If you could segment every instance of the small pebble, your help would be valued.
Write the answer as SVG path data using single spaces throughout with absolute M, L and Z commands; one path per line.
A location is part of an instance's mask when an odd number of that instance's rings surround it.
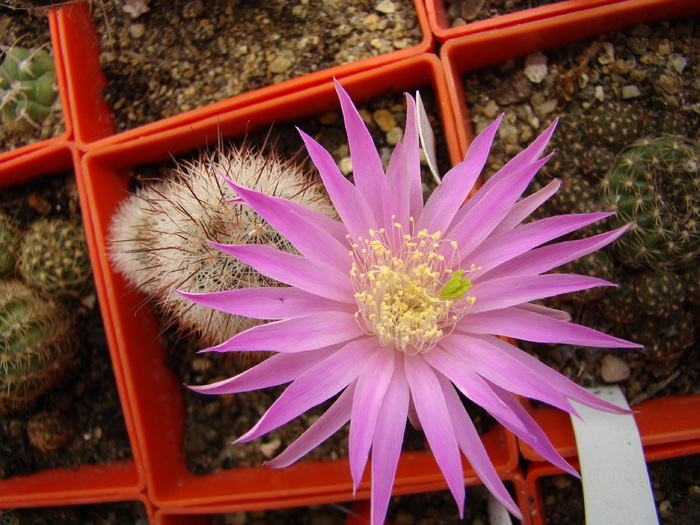
M 626 361 L 618 357 L 611 354 L 606 354 L 601 361 L 601 367 L 600 371 L 601 377 L 606 383 L 617 383 L 627 380 L 631 374 L 630 368 Z
M 398 125 L 390 130 L 386 134 L 386 138 L 389 145 L 395 146 L 402 139 L 403 135 L 403 131 Z
M 376 11 L 386 14 L 394 13 L 396 10 L 396 6 L 392 1 L 388 0 L 383 0 L 375 7 Z
M 342 174 L 346 176 L 352 173 L 353 168 L 352 165 L 352 161 L 350 157 L 349 156 L 347 157 L 343 157 L 340 161 L 338 165 L 340 170 Z
M 621 95 L 623 99 L 629 99 L 639 97 L 641 93 L 638 87 L 634 85 L 627 85 L 622 88 Z
M 135 39 L 141 38 L 145 33 L 146 28 L 145 24 L 139 23 L 135 24 L 131 24 L 129 28 L 130 35 Z
M 377 109 L 373 114 L 373 119 L 375 123 L 379 126 L 382 131 L 387 132 L 393 128 L 397 126 L 397 122 L 392 112 L 386 109 Z
M 524 75 L 533 83 L 540 84 L 546 77 L 548 72 L 546 55 L 538 51 L 527 56 L 525 60 Z
M 288 70 L 291 66 L 293 61 L 289 58 L 285 56 L 279 56 L 272 61 L 269 65 L 268 68 L 271 73 L 283 73 Z
M 671 56 L 671 63 L 673 67 L 678 73 L 682 73 L 686 66 L 688 62 L 686 58 L 681 55 L 675 54 Z

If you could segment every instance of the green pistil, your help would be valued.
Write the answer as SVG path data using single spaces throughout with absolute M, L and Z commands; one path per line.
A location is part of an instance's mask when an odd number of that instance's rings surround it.
M 440 298 L 454 300 L 459 298 L 466 294 L 472 286 L 471 280 L 467 278 L 461 278 L 464 272 L 465 271 L 460 269 L 454 272 L 448 281 L 440 291 Z

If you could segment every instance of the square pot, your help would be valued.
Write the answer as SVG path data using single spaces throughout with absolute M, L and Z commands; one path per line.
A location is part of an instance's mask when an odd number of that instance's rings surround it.
M 426 7 L 431 28 L 437 40 L 442 43 L 449 39 L 470 34 L 513 26 L 528 22 L 545 19 L 569 13 L 576 13 L 585 18 L 585 10 L 614 3 L 622 0 L 564 0 L 536 7 L 528 8 L 488 19 L 476 20 L 463 25 L 451 26 L 448 11 L 444 0 L 426 0 Z
M 495 31 L 469 35 L 449 40 L 441 49 L 441 57 L 445 65 L 448 86 L 452 98 L 460 147 L 464 153 L 474 136 L 462 80 L 465 74 L 479 69 L 504 63 L 510 59 L 516 59 L 537 51 L 550 49 L 627 26 L 675 17 L 693 16 L 700 13 L 700 6 L 696 2 L 652 0 L 641 2 L 629 2 L 625 1 L 510 27 Z M 700 438 L 698 395 L 684 398 L 671 397 L 646 401 L 634 406 L 635 416 L 645 447 L 661 446 L 665 443 L 684 443 Z M 550 438 L 558 452 L 568 458 L 576 458 L 576 448 L 570 420 L 567 414 L 551 408 L 532 409 L 530 404 L 526 402 L 533 416 Z M 520 446 L 522 456 L 528 460 L 542 461 L 541 457 L 521 441 Z
M 76 139 L 82 150 L 96 149 L 101 144 L 115 143 L 149 135 L 166 127 L 175 128 L 216 115 L 289 94 L 302 91 L 316 85 L 328 83 L 333 77 L 338 78 L 417 55 L 432 50 L 433 44 L 423 3 L 416 0 L 415 7 L 423 37 L 418 45 L 318 71 L 242 94 L 170 117 L 113 135 L 114 129 L 109 108 L 104 101 L 100 92 L 106 85 L 106 79 L 100 68 L 100 44 L 87 1 L 72 3 L 61 8 L 58 13 L 58 30 L 64 55 L 70 88 L 69 106 L 75 123 Z
M 544 494 L 542 488 L 542 482 L 553 476 L 562 475 L 562 481 L 579 484 L 580 482 L 574 478 L 565 474 L 560 470 L 547 463 L 532 463 L 528 468 L 526 476 L 526 486 L 529 497 L 530 505 L 529 513 L 533 525 L 545 525 L 552 522 L 548 520 Z M 676 445 L 671 444 L 654 449 L 644 448 L 648 468 L 653 468 L 653 462 L 696 455 L 700 452 L 700 439 Z M 579 522 L 583 523 L 583 509 L 579 508 L 574 512 L 581 513 Z M 574 466 L 578 468 L 578 464 L 574 461 Z
M 101 275 L 98 284 L 101 299 L 108 305 L 110 324 L 107 331 L 110 342 L 119 348 L 124 369 L 124 389 L 128 391 L 141 447 L 144 452 L 148 491 L 153 503 L 169 511 L 198 505 L 217 506 L 228 511 L 276 508 L 350 500 L 354 497 L 347 458 L 322 462 L 302 460 L 282 471 L 261 467 L 240 468 L 197 477 L 188 471 L 181 450 L 184 421 L 183 385 L 164 364 L 165 350 L 158 341 L 160 326 L 151 308 L 144 306 L 144 296 L 129 290 L 123 278 L 111 269 L 107 255 L 107 233 L 112 216 L 129 185 L 130 171 L 135 165 L 162 161 L 205 144 L 216 144 L 219 137 L 235 138 L 267 127 L 274 122 L 290 122 L 339 108 L 331 81 L 304 90 L 209 117 L 179 128 L 164 126 L 163 130 L 137 140 L 102 147 L 85 155 L 81 171 L 89 200 Z M 449 149 L 455 148 L 452 122 L 440 63 L 435 56 L 423 55 L 341 79 L 355 103 L 361 104 L 374 96 L 431 86 L 437 97 Z M 395 485 L 396 492 L 414 492 L 442 484 L 442 475 L 431 455 L 423 452 L 405 452 L 399 464 Z M 506 473 L 516 465 L 517 456 L 512 447 L 514 437 L 498 426 L 483 437 L 498 472 Z M 359 486 L 357 498 L 369 497 L 369 482 L 367 478 Z M 465 477 L 475 476 L 471 467 L 465 464 Z
M 48 21 L 51 37 L 51 44 L 61 106 L 61 110 L 63 115 L 63 124 L 64 130 L 62 134 L 56 137 L 34 142 L 18 148 L 6 151 L 0 152 L 0 165 L 15 160 L 40 149 L 54 146 L 72 138 L 73 129 L 71 116 L 68 107 L 68 93 L 66 71 L 61 41 L 58 37 L 58 22 L 56 13 L 52 11 L 48 15 Z M 42 23 L 41 19 L 37 17 L 37 23 Z
M 110 347 L 110 359 L 116 378 L 118 392 L 133 459 L 118 460 L 106 463 L 77 465 L 66 468 L 54 468 L 23 476 L 16 476 L 0 481 L 0 508 L 71 505 L 139 498 L 145 486 L 145 479 L 128 406 L 124 402 L 125 392 L 121 389 L 119 380 L 120 372 L 114 347 Z M 0 187 L 27 182 L 40 175 L 58 172 L 71 171 L 79 163 L 78 154 L 72 143 L 57 141 L 0 165 Z M 88 203 L 80 198 L 84 228 L 89 246 L 94 244 L 91 240 L 92 234 L 87 212 Z M 92 273 L 96 277 L 99 273 L 95 268 Z M 102 310 L 103 323 L 107 314 Z M 80 185 L 80 179 L 76 174 L 76 182 Z M 80 435 L 73 438 L 80 439 Z

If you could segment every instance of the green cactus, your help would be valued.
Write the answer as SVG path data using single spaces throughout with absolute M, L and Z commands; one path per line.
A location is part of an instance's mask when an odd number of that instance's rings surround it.
M 0 213 L 0 277 L 5 277 L 12 274 L 15 268 L 19 247 L 20 237 L 18 233 L 12 225 L 8 217 Z
M 5 49 L 5 58 L 0 68 L 0 110 L 4 122 L 18 131 L 29 131 L 40 128 L 43 121 L 50 115 L 58 101 L 58 92 L 56 76 L 53 59 L 49 52 L 42 48 L 25 48 L 16 46 Z
M 31 224 L 23 237 L 20 249 L 19 267 L 20 273 L 28 284 L 41 289 L 49 295 L 79 295 L 85 288 L 91 277 L 91 269 L 85 234 L 81 226 L 62 219 L 40 219 Z
M 61 377 L 76 348 L 75 333 L 68 313 L 54 304 L 51 300 L 42 297 L 19 281 L 0 281 L 0 414 L 21 408 L 31 402 L 46 390 L 54 386 Z
M 609 209 L 617 212 L 612 222 L 613 228 L 633 221 L 636 225 L 615 244 L 617 260 L 632 268 L 653 267 L 660 265 L 680 268 L 690 266 L 700 252 L 700 146 L 682 137 L 664 136 L 640 141 L 623 152 L 614 167 L 602 181 L 600 187 L 604 204 Z
M 620 149 L 638 137 L 642 112 L 632 104 L 619 101 L 607 101 L 596 107 L 594 113 L 588 117 L 586 132 L 591 143 Z

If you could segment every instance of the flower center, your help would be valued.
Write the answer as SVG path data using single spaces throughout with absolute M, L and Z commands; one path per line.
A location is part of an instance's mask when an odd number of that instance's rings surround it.
M 360 237 L 352 245 L 350 255 L 353 259 L 351 271 L 358 311 L 355 315 L 363 320 L 366 331 L 377 336 L 383 346 L 392 344 L 401 351 L 410 354 L 426 352 L 436 344 L 439 339 L 451 332 L 454 323 L 464 315 L 476 299 L 467 295 L 472 285 L 470 279 L 462 277 L 466 271 L 451 269 L 458 259 L 457 242 L 441 239 L 441 232 L 428 233 L 426 229 L 415 233 L 403 233 L 400 223 L 395 223 L 392 232 L 370 230 L 367 238 Z

